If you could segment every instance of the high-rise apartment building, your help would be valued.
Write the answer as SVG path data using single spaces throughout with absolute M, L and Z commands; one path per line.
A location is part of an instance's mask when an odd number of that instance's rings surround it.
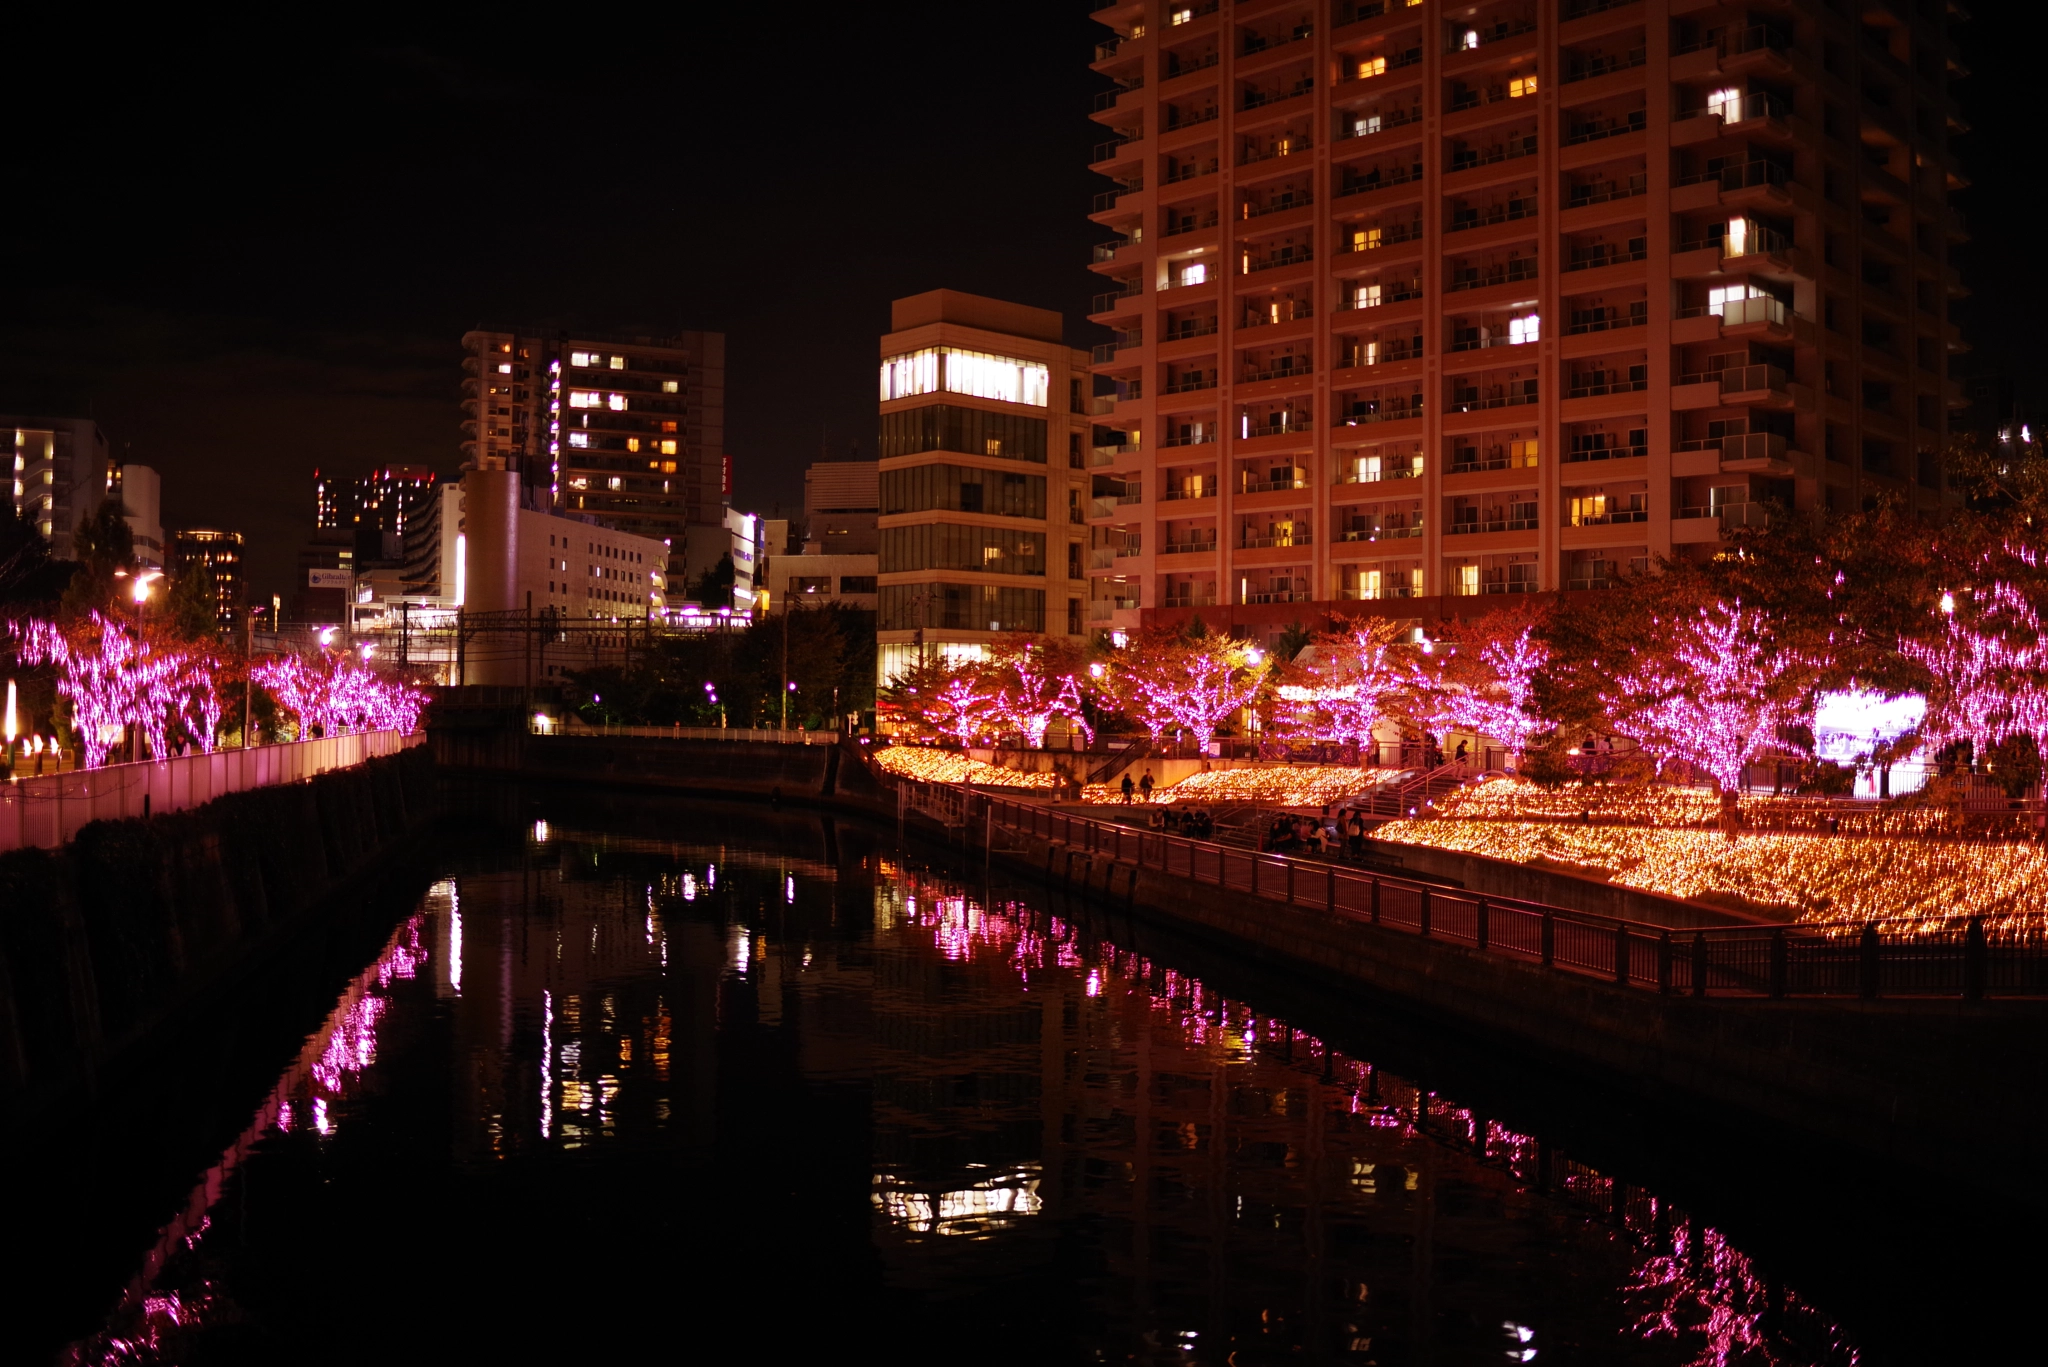
M 519 470 L 523 505 L 538 510 L 588 514 L 619 530 L 682 549 L 690 527 L 699 527 L 722 555 L 723 504 L 728 491 L 724 455 L 724 335 L 716 332 L 685 332 L 669 337 L 615 337 L 581 333 L 482 329 L 465 335 L 464 452 L 468 468 Z
M 1097 196 L 1093 218 L 1112 233 L 1093 262 L 1107 287 L 1091 316 L 1116 334 L 1098 350 L 1090 530 L 1107 599 L 1271 630 L 1317 604 L 1420 598 L 1384 610 L 1426 617 L 1465 596 L 1601 588 L 1657 557 L 1710 556 L 1731 528 L 1892 495 L 1927 510 L 1947 500 L 1932 454 L 1960 397 L 1947 368 L 1960 343 L 1947 311 L 1960 286 L 1949 254 L 1963 231 L 1945 196 L 1962 183 L 1948 140 L 1961 125 L 1947 87 L 1958 71 L 1947 31 L 1958 11 L 1938 0 L 1775 0 L 1747 7 L 1672 0 L 1271 0 L 1144 2 L 1103 7 L 1094 68 L 1115 82 L 1094 113 L 1108 134 L 1092 164 L 1118 186 Z
M 50 546 L 53 557 L 62 560 L 76 559 L 73 538 L 80 521 L 94 513 L 115 487 L 119 474 L 105 434 L 93 420 L 25 416 L 0 418 L 0 433 L 11 434 L 12 500 L 16 515 L 28 518 Z
M 403 559 L 408 519 L 437 504 L 436 473 L 426 466 L 398 465 L 376 468 L 355 483 L 353 507 L 349 514 L 353 531 L 355 562 L 359 568 L 375 562 L 394 564 Z M 329 489 L 316 477 L 316 509 L 320 520 L 329 516 Z
M 884 684 L 926 651 L 953 657 L 977 655 L 998 633 L 1019 631 L 1080 638 L 1087 630 L 1086 468 L 1088 353 L 1066 347 L 1059 313 L 943 289 L 893 302 L 891 331 L 880 340 L 878 674 Z
M 209 570 L 215 589 L 217 623 L 223 631 L 237 627 L 245 600 L 244 536 L 238 532 L 207 529 L 174 530 L 170 537 L 173 570 L 204 564 Z

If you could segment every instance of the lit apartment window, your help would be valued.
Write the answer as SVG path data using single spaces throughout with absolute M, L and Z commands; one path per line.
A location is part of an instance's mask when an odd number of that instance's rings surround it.
M 1169 16 L 1169 26 L 1178 26 L 1191 22 L 1195 16 L 1194 9 L 1190 6 L 1182 6 L 1174 9 Z
M 661 454 L 666 455 L 673 455 L 677 453 L 678 442 L 671 440 L 665 440 L 661 442 Z
M 573 366 L 582 367 L 588 367 L 598 363 L 597 358 L 591 353 L 581 351 L 571 352 L 570 362 Z
M 1383 238 L 1382 229 L 1378 227 L 1352 229 L 1351 237 L 1351 250 L 1355 252 L 1378 249 L 1382 244 Z
M 599 393 L 588 391 L 571 391 L 569 395 L 569 406 L 574 409 L 599 408 L 603 406 L 603 396 Z
M 614 476 L 607 479 L 606 484 L 607 489 L 613 491 L 620 491 L 623 487 L 623 481 L 621 477 Z
M 570 447 L 585 448 L 589 446 L 589 434 L 582 431 L 572 431 L 569 435 L 569 443 Z
M 625 357 L 621 356 L 611 356 L 609 359 L 609 368 L 613 370 L 622 370 L 626 368 L 627 361 Z
M 509 363 L 500 363 L 497 367 L 497 373 L 508 375 L 512 373 L 512 365 Z
M 1044 365 L 1016 358 L 942 348 L 930 348 L 883 360 L 880 373 L 880 396 L 884 401 L 941 391 L 1043 407 L 1048 405 L 1049 369 Z
M 641 443 L 639 438 L 628 438 L 626 442 L 626 449 L 630 452 L 638 452 L 641 448 Z
M 1476 31 L 1468 29 L 1463 33 L 1460 46 L 1466 50 L 1476 49 L 1480 45 L 1479 36 Z
M 677 471 L 677 463 L 673 460 L 662 462 L 662 473 L 672 474 Z
M 663 393 L 679 393 L 679 382 L 675 380 L 667 380 L 663 382 L 662 389 Z
M 626 411 L 628 407 L 628 400 L 626 395 L 618 393 L 613 393 L 607 396 L 607 407 L 612 411 Z
M 1533 74 L 1511 79 L 1508 84 L 1508 93 L 1510 98 L 1518 98 L 1535 94 L 1537 90 L 1537 77 Z
M 1356 75 L 1361 79 L 1383 75 L 1388 67 L 1384 55 L 1361 60 Z
M 1509 338 L 1511 346 L 1526 343 L 1533 343 L 1539 340 L 1539 332 L 1540 320 L 1538 315 L 1532 314 L 1526 316 L 1510 318 Z
M 1181 269 L 1178 284 L 1185 286 L 1198 285 L 1206 282 L 1207 278 L 1206 264 L 1202 262 L 1190 262 Z
M 1360 309 L 1379 306 L 1382 301 L 1382 286 L 1375 283 L 1357 286 L 1352 303 L 1352 307 Z

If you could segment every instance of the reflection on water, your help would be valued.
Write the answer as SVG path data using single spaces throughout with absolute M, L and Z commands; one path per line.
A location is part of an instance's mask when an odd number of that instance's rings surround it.
M 71 1349 L 72 1363 L 197 1362 L 221 1342 L 287 1341 L 332 1317 L 316 1271 L 275 1228 L 317 1243 L 319 1219 L 347 1220 L 381 1161 L 456 1190 L 478 1183 L 512 1206 L 629 1157 L 655 1159 L 627 1188 L 651 1203 L 684 1192 L 691 1248 L 757 1234 L 704 1216 L 748 1180 L 785 1185 L 777 1159 L 752 1153 L 769 1133 L 818 1147 L 805 1247 L 852 1280 L 869 1264 L 890 1304 L 914 1309 L 870 1330 L 839 1321 L 834 1342 L 924 1355 L 915 1306 L 997 1306 L 1037 1288 L 1021 1318 L 956 1359 L 1190 1364 L 1618 1361 L 1679 1364 L 1848 1364 L 1859 1357 L 1827 1319 L 1682 1210 L 1294 1027 L 1287 1019 L 1096 934 L 1069 909 L 1016 890 L 974 891 L 876 855 L 659 842 L 574 833 L 559 822 L 532 826 L 523 858 L 437 884 L 362 973 L 157 1239 L 101 1332 Z M 578 1214 L 588 1239 L 632 1242 L 634 1257 L 657 1266 L 684 1253 L 644 1237 L 631 1194 L 611 1190 Z M 543 1279 L 590 1252 L 549 1245 Z M 593 1321 L 625 1334 L 631 1311 L 592 1306 Z M 827 1103 L 851 1096 L 858 1116 L 842 1124 Z M 308 1183 L 333 1191 L 326 1205 L 305 1202 Z M 830 1221 L 858 1201 L 866 1220 Z

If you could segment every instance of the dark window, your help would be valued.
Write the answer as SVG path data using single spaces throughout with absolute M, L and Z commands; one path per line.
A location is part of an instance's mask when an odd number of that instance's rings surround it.
M 887 514 L 939 511 L 985 512 L 999 515 L 1042 519 L 1045 515 L 1046 482 L 1043 477 L 943 464 L 937 464 L 882 471 L 880 480 L 882 513 Z
M 881 630 L 912 630 L 922 627 L 953 630 L 1041 632 L 1044 628 L 1044 590 L 1004 586 L 937 583 L 881 586 L 878 591 L 877 627 Z
M 944 522 L 883 529 L 880 534 L 879 569 L 883 574 L 932 569 L 967 570 L 1007 574 L 1041 575 L 1045 573 L 1045 535 L 1041 532 L 979 527 Z
M 878 450 L 881 458 L 942 450 L 1044 464 L 1046 460 L 1047 423 L 1045 419 L 942 404 L 938 404 L 884 414 L 880 417 Z

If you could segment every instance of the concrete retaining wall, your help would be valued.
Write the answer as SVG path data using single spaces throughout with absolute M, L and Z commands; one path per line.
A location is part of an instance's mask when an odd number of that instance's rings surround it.
M 61 850 L 27 848 L 0 855 L 0 1111 L 18 1111 L 33 1099 L 91 1079 L 100 1068 L 277 932 L 296 921 L 438 817 L 439 796 L 430 757 L 418 748 L 297 783 L 231 795 L 187 812 L 91 823 Z

